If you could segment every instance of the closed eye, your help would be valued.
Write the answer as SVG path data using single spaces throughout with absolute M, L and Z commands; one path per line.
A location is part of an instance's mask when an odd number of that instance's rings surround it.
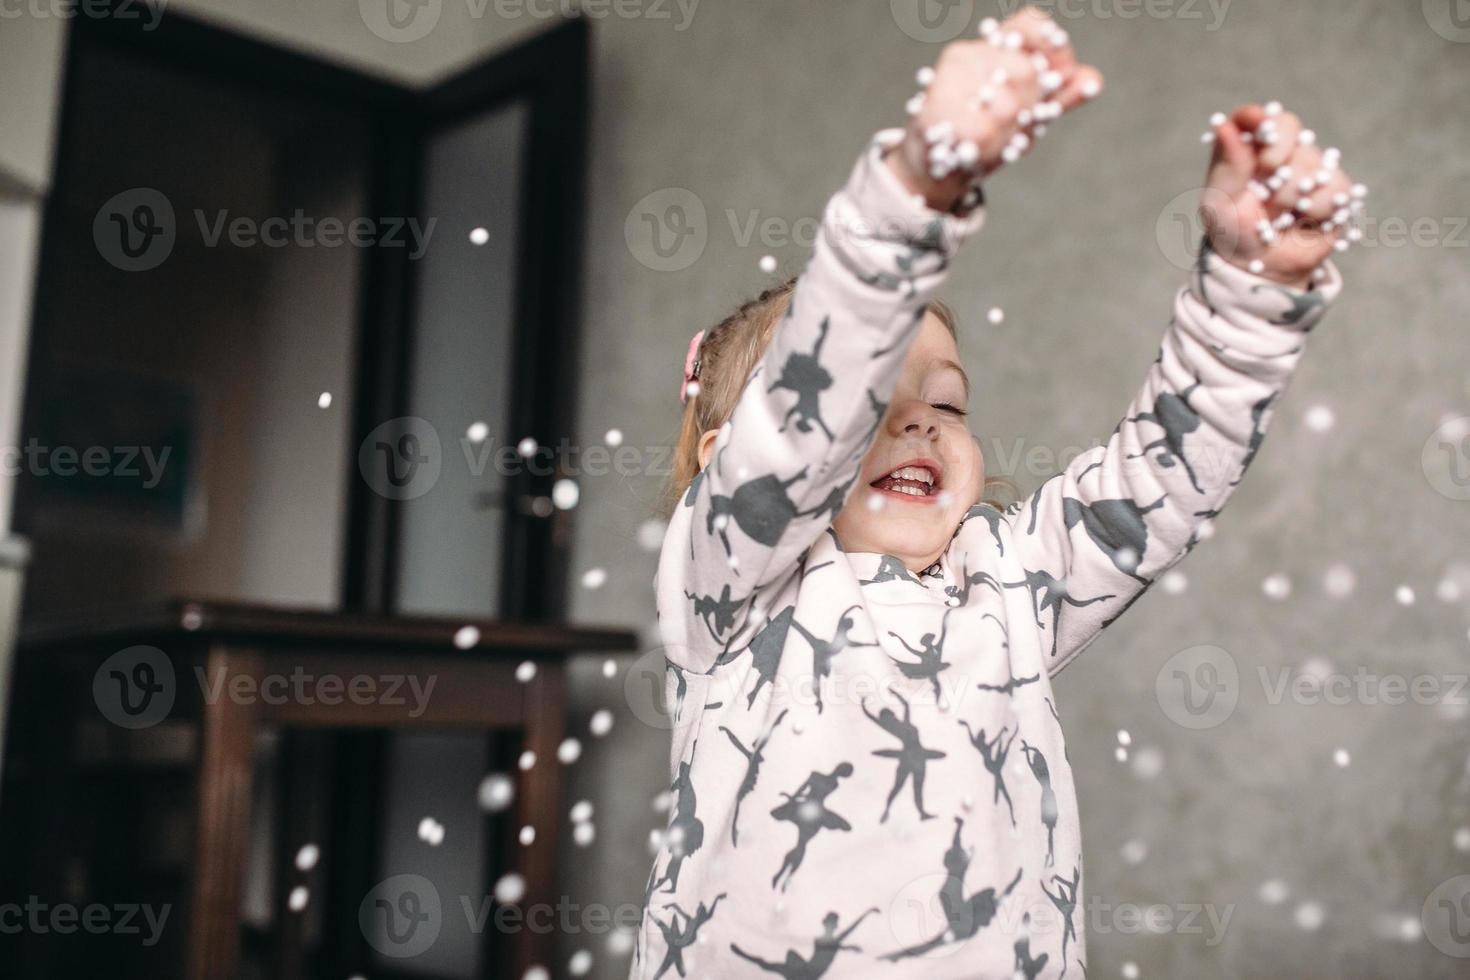
M 935 403 L 930 406 L 938 410 L 948 412 L 963 417 L 968 414 L 966 410 L 962 408 L 949 403 Z

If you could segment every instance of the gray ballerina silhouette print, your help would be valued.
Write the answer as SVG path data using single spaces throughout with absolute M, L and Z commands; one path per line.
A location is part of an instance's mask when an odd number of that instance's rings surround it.
M 977 682 L 976 689 L 989 692 L 1010 694 L 1022 687 L 1040 681 L 1040 672 L 1026 677 L 1017 677 L 1013 676 L 1003 684 L 995 685 Z
M 1206 275 L 1208 271 L 1207 260 L 1213 249 L 1207 236 L 1202 238 L 1194 269 L 1198 293 L 1211 316 L 1218 316 L 1218 311 L 1208 294 Z
M 694 603 L 694 613 L 703 620 L 713 639 L 718 643 L 722 636 L 735 626 L 735 614 L 751 597 L 732 598 L 730 584 L 726 582 L 719 597 L 708 595 L 698 595 L 685 590 L 684 595 Z
M 794 621 L 795 605 L 788 605 L 754 634 L 746 648 L 751 652 L 751 662 L 756 678 L 756 683 L 749 693 L 747 701 L 747 710 L 752 707 L 762 687 L 773 682 L 779 666 L 781 653 L 785 645 L 789 631 Z
M 1265 428 L 1268 412 L 1272 404 L 1278 396 L 1280 392 L 1273 392 L 1252 405 L 1251 411 L 1252 429 L 1247 445 L 1247 451 L 1242 460 L 1240 471 L 1231 483 L 1232 487 L 1238 485 L 1249 468 L 1264 441 Z
M 866 390 L 870 410 L 874 413 L 874 420 L 869 430 L 865 434 L 862 442 L 865 446 L 873 439 L 885 418 L 889 403 L 880 400 L 872 389 Z
M 920 308 L 914 311 L 909 327 L 890 346 L 876 350 L 870 355 L 870 360 L 876 360 L 891 354 L 909 342 L 909 331 L 918 330 L 927 312 L 927 308 Z M 879 401 L 870 390 L 869 397 L 870 406 L 880 420 L 887 410 L 887 404 Z M 881 404 L 882 411 L 877 410 Z
M 671 791 L 675 794 L 673 812 L 669 825 L 668 834 L 670 859 L 658 884 L 665 886 L 663 890 L 670 892 L 676 891 L 678 879 L 684 860 L 702 847 L 705 827 L 696 814 L 696 795 L 691 776 L 691 762 L 681 761 L 678 775 L 671 784 Z M 697 741 L 691 751 L 691 761 L 697 746 Z
M 960 585 L 952 585 L 945 588 L 945 594 L 950 598 L 959 600 L 955 606 L 963 606 L 968 605 L 972 588 L 976 585 L 983 584 L 995 591 L 998 596 L 1001 592 L 1001 584 L 992 576 L 983 570 L 970 574 L 967 567 L 968 554 L 961 564 L 959 579 Z
M 725 726 L 719 726 L 719 730 L 725 733 L 733 745 L 747 759 L 747 767 L 738 791 L 731 824 L 731 840 L 733 846 L 738 846 L 738 828 L 740 808 L 747 795 L 754 790 L 758 778 L 759 768 L 764 759 L 764 750 L 778 726 L 790 710 L 785 708 L 757 738 L 748 749 L 731 730 Z
M 1023 581 L 1003 584 L 1007 588 L 1029 588 L 1037 619 L 1037 628 L 1048 629 L 1041 616 L 1048 610 L 1052 613 L 1051 634 L 1051 657 L 1056 657 L 1058 642 L 1057 630 L 1063 604 L 1080 607 L 1115 598 L 1112 593 L 1087 599 L 1075 599 L 1067 592 L 1065 580 L 1058 579 L 1046 571 L 1028 571 Z
M 918 658 L 917 662 L 903 661 L 890 655 L 890 659 L 908 680 L 928 680 L 931 684 L 937 702 L 941 697 L 942 691 L 938 675 L 951 666 L 943 658 L 943 648 L 946 641 L 950 609 L 946 609 L 941 619 L 941 630 L 937 639 L 933 632 L 921 635 L 919 648 L 915 648 L 896 632 L 889 631 L 889 635 L 899 642 L 907 651 Z
M 795 415 L 797 431 L 805 434 L 810 432 L 813 424 L 819 427 L 830 442 L 836 438 L 820 416 L 820 395 L 833 384 L 833 376 L 820 364 L 820 355 L 830 324 L 830 318 L 824 318 L 819 328 L 819 336 L 810 354 L 795 352 L 789 355 L 780 377 L 768 388 L 769 393 L 783 388 L 796 394 L 797 400 L 787 412 L 778 431 L 784 432 Z
M 981 754 L 985 768 L 992 775 L 994 784 L 993 803 L 997 805 L 1004 796 L 1012 826 L 1016 826 L 1013 802 L 1006 786 L 1004 776 L 1005 766 L 1011 747 L 1019 733 L 1019 729 L 1010 733 L 1009 739 L 1006 738 L 1007 726 L 1003 726 L 994 739 L 987 739 L 985 728 L 981 728 L 977 734 L 967 722 L 961 719 L 960 723 L 965 729 L 970 742 Z
M 1128 455 L 1128 459 L 1145 458 L 1152 451 L 1158 451 L 1157 464 L 1170 469 L 1177 462 L 1182 465 L 1197 493 L 1204 493 L 1192 465 L 1185 454 L 1185 437 L 1198 430 L 1203 420 L 1189 402 L 1189 396 L 1203 384 L 1196 376 L 1194 384 L 1179 393 L 1168 391 L 1160 393 L 1151 412 L 1143 412 L 1125 421 L 1136 423 L 1151 422 L 1163 429 L 1163 436 L 1144 445 L 1140 453 Z
M 830 522 L 840 513 L 859 474 L 855 473 L 846 483 L 831 488 L 826 498 L 814 507 L 808 510 L 799 512 L 796 516 L 801 517 L 812 517 Z
M 722 892 L 707 906 L 701 901 L 692 916 L 673 903 L 669 904 L 670 916 L 667 924 L 651 914 L 649 918 L 658 926 L 665 942 L 665 956 L 658 970 L 654 973 L 653 980 L 658 980 L 671 968 L 675 969 L 680 977 L 686 976 L 683 954 L 684 950 L 696 941 L 699 929 L 711 918 L 720 901 L 727 896 Z
M 1041 751 L 1022 740 L 1021 747 L 1031 770 L 1041 787 L 1040 817 L 1048 833 L 1048 854 L 1044 865 L 1050 867 L 1054 865 L 1054 834 L 1058 819 L 1058 805 L 1052 785 L 1048 764 Z
M 1267 284 L 1252 286 L 1252 292 L 1256 293 L 1267 289 L 1277 292 L 1285 298 L 1290 305 L 1278 318 L 1269 320 L 1271 324 L 1279 326 L 1298 326 L 1304 319 L 1325 308 L 1325 296 L 1319 291 L 1315 289 L 1299 294 L 1280 286 Z M 1302 332 L 1311 332 L 1309 328 Z
M 1015 959 L 1015 975 L 1026 980 L 1037 980 L 1049 959 L 1049 954 L 1043 953 L 1033 960 L 1030 953 L 1030 938 L 1018 939 L 1014 945 Z
M 925 812 L 923 801 L 923 784 L 928 761 L 946 757 L 944 752 L 926 748 L 921 744 L 918 728 L 912 724 L 910 703 L 895 690 L 894 695 L 904 706 L 901 720 L 890 708 L 884 707 L 876 716 L 869 710 L 865 699 L 860 706 L 868 718 L 899 741 L 901 748 L 874 750 L 872 754 L 879 757 L 897 759 L 894 783 L 887 799 L 880 823 L 887 822 L 893 802 L 905 784 L 911 780 L 915 806 L 922 820 L 932 819 L 937 815 Z
M 1045 881 L 1041 882 L 1041 888 L 1056 908 L 1064 923 L 1061 954 L 1062 958 L 1062 970 L 1058 978 L 1065 976 L 1068 964 L 1067 955 L 1067 946 L 1070 939 L 1076 939 L 1076 935 L 1073 916 L 1077 903 L 1080 880 L 1080 868 L 1074 865 L 1074 873 L 1071 879 L 1065 879 L 1055 874 L 1052 879 L 1057 885 L 1057 891 L 1054 895 L 1048 888 Z
M 1061 721 L 1060 716 L 1055 704 L 1049 696 L 1043 698 L 1059 727 L 1061 726 Z M 1063 745 L 1064 757 L 1070 764 L 1070 753 L 1064 741 Z
M 881 584 L 885 582 L 899 580 L 915 584 L 919 584 L 918 580 L 896 556 L 885 554 L 880 557 L 879 567 L 872 578 L 867 580 L 860 580 L 859 585 Z
M 872 647 L 880 645 L 875 641 L 865 642 L 852 640 L 849 634 L 856 623 L 850 614 L 860 606 L 856 605 L 848 607 L 840 616 L 833 636 L 829 641 L 818 638 L 793 618 L 790 625 L 807 640 L 813 651 L 813 685 L 819 714 L 825 709 L 822 694 L 824 680 L 831 675 L 833 658 L 849 647 Z
M 781 481 L 772 473 L 743 483 L 730 495 L 712 494 L 706 516 L 706 534 L 719 536 L 727 556 L 733 553 L 727 531 L 730 520 L 750 539 L 769 548 L 776 545 L 792 520 L 798 516 L 797 507 L 788 494 L 789 487 L 807 477 L 809 467 L 804 467 L 788 480 Z
M 778 820 L 792 823 L 797 829 L 797 842 L 785 856 L 782 865 L 772 879 L 772 886 L 784 891 L 803 862 L 808 846 L 821 830 L 849 832 L 852 827 L 847 820 L 827 807 L 826 800 L 837 790 L 840 780 L 850 777 L 855 769 L 850 762 L 842 762 L 830 773 L 812 772 L 804 783 L 793 794 L 782 792 L 786 800 L 771 811 L 771 815 Z
M 671 660 L 666 660 L 666 666 L 675 676 L 676 685 L 673 719 L 676 723 L 682 718 L 682 711 L 688 691 L 688 685 L 686 672 Z
M 999 555 L 1004 556 L 1004 542 L 1000 532 L 1000 525 L 1003 518 L 1003 513 L 990 504 L 981 503 L 973 506 L 968 510 L 965 516 L 965 521 L 978 517 L 986 521 L 996 544 Z
M 813 954 L 805 959 L 793 950 L 788 950 L 782 963 L 768 961 L 745 951 L 735 944 L 731 944 L 732 951 L 765 971 L 779 975 L 785 980 L 819 980 L 830 968 L 838 953 L 843 951 L 862 952 L 861 947 L 844 944 L 847 939 L 869 915 L 878 913 L 878 908 L 871 908 L 865 911 L 844 930 L 838 931 L 840 920 L 836 911 L 830 912 L 824 917 L 822 934 L 814 940 Z
M 943 859 L 946 877 L 938 896 L 946 920 L 944 927 L 934 936 L 925 942 L 884 955 L 881 959 L 891 962 L 923 955 L 941 946 L 968 941 L 993 920 L 999 909 L 1000 900 L 1010 895 L 1021 879 L 1022 873 L 1020 867 L 1006 890 L 998 896 L 995 888 L 989 887 L 969 896 L 964 895 L 964 879 L 973 858 L 973 850 L 964 848 L 961 843 L 963 821 L 955 816 L 955 828 L 951 844 Z
M 1064 498 L 1064 517 L 1068 531 L 1080 522 L 1091 540 L 1112 562 L 1117 569 L 1146 586 L 1151 580 L 1135 572 L 1146 554 L 1148 531 L 1143 515 L 1163 507 L 1168 495 L 1163 495 L 1152 504 L 1142 507 L 1130 499 L 1112 499 L 1096 501 L 1089 506 L 1074 498 Z

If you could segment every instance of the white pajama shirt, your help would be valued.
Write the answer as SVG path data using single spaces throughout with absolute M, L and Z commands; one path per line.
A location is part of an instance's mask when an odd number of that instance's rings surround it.
M 1085 969 L 1083 878 L 1077 800 L 1050 679 L 1199 541 L 1199 528 L 1218 513 L 1250 462 L 1311 330 L 1342 286 L 1334 266 L 1312 291 L 1292 290 L 1233 267 L 1204 248 L 1140 390 L 1109 438 L 1004 512 L 983 504 L 971 509 L 939 561 L 916 575 L 891 556 L 845 552 L 830 524 L 852 490 L 924 313 L 959 247 L 984 221 L 979 207 L 964 216 L 939 215 L 905 192 L 881 158 L 888 132 L 875 139 L 827 210 L 815 255 L 704 470 L 671 518 L 655 582 L 674 718 L 670 823 L 652 871 L 631 975 L 648 980 L 669 977 L 898 978 L 1083 977 Z

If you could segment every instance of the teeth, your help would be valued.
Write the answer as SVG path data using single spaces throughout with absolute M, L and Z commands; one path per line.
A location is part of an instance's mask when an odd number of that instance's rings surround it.
M 890 478 L 899 479 L 907 479 L 922 482 L 932 486 L 934 479 L 933 474 L 927 469 L 915 467 L 903 467 L 889 474 Z

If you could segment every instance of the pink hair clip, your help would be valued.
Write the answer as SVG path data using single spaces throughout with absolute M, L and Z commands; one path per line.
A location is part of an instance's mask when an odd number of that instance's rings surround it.
M 688 398 L 690 384 L 698 380 L 700 367 L 699 350 L 705 331 L 701 330 L 692 339 L 689 346 L 684 365 L 680 396 L 681 403 L 686 403 Z

